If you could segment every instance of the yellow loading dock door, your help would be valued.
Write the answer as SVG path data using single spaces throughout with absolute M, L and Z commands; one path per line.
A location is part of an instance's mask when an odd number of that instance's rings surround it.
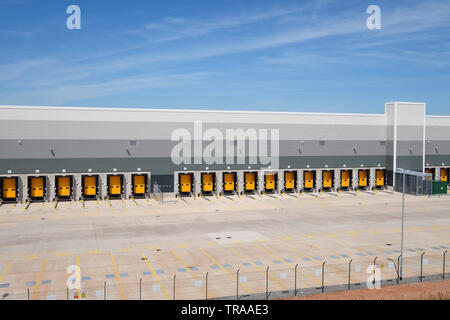
M 213 192 L 214 188 L 214 174 L 212 173 L 203 173 L 202 176 L 202 191 L 205 192 Z
M 83 195 L 89 197 L 95 197 L 97 194 L 97 177 L 95 176 L 87 176 L 83 177 Z
M 384 170 L 380 169 L 377 169 L 376 172 L 376 186 L 379 187 L 384 186 L 384 174 L 385 174 Z
M 2 199 L 5 200 L 16 200 L 17 196 L 17 178 L 3 178 L 2 181 Z
M 265 190 L 267 191 L 271 191 L 275 190 L 275 186 L 276 174 L 272 173 L 265 175 Z
M 32 177 L 30 183 L 30 194 L 31 198 L 43 198 L 45 193 L 44 186 L 44 177 Z
M 443 181 L 447 182 L 448 180 L 448 173 L 447 169 L 441 168 L 441 181 Z
M 136 195 L 144 195 L 146 192 L 146 176 L 144 175 L 134 175 L 133 178 L 133 194 Z
M 245 186 L 245 191 L 253 191 L 255 190 L 256 180 L 256 173 L 251 173 L 247 172 L 244 174 Z
M 367 185 L 367 170 L 359 170 L 359 187 L 366 187 Z
M 110 196 L 121 196 L 122 192 L 122 176 L 118 175 L 119 176 L 109 176 L 109 178 L 108 191 Z
M 332 182 L 333 176 L 332 171 L 323 171 L 323 188 L 331 188 L 332 186 Z
M 306 171 L 305 173 L 304 171 L 304 188 L 307 189 L 312 189 L 314 186 L 314 172 L 310 171 Z
M 224 185 L 223 187 L 225 192 L 230 192 L 235 191 L 235 174 L 233 173 L 224 173 L 223 177 Z
M 183 193 L 190 193 L 192 190 L 192 175 L 190 174 L 180 174 L 180 192 Z
M 66 197 L 70 197 L 71 195 L 71 177 L 57 177 L 57 196 L 65 198 Z
M 285 188 L 286 190 L 290 190 L 295 189 L 295 173 L 293 172 L 285 172 Z
M 341 171 L 341 187 L 344 188 L 349 188 L 350 186 L 350 171 L 346 170 L 342 170 L 344 171 Z

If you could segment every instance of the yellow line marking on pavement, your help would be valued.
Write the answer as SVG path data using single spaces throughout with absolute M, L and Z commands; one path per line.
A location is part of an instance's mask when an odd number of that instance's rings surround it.
M 206 246 L 207 245 L 213 246 L 217 244 L 214 242 L 205 242 Z
M 330 233 L 326 235 L 329 237 L 334 237 L 338 236 L 334 233 Z
M 435 230 L 440 230 L 440 227 L 434 226 L 430 229 Z
M 82 299 L 81 298 L 81 279 L 76 279 L 79 280 L 80 280 L 80 287 L 78 289 L 78 300 Z M 81 274 L 80 260 L 80 256 L 78 256 L 77 261 L 78 268 Z
M 100 254 L 101 252 L 101 250 L 92 250 L 87 252 L 91 255 L 93 255 Z
M 312 239 L 315 237 L 312 235 L 305 235 L 304 237 L 308 239 Z
M 376 230 L 372 230 L 374 231 L 371 231 L 371 233 L 376 235 L 377 234 L 381 234 L 382 232 Z
M 157 276 L 153 269 L 149 263 L 147 258 L 142 251 L 141 251 L 143 258 L 144 256 L 145 261 L 147 264 L 153 275 L 158 282 L 164 293 L 167 299 L 170 300 L 170 298 L 167 293 L 164 287 Z
M 348 234 L 353 236 L 357 236 L 360 234 L 358 233 L 357 233 L 349 231 L 350 232 L 345 232 Z
M 285 261 L 273 253 L 269 250 L 259 245 L 255 245 L 265 252 L 279 260 L 293 270 L 295 270 L 295 267 L 294 267 L 289 263 Z M 321 282 L 320 282 L 313 277 L 309 275 L 302 272 L 300 267 L 300 273 L 306 276 L 312 280 L 316 283 L 320 285 L 321 285 Z M 311 260 L 313 260 L 312 257 Z
M 418 227 L 414 227 L 410 229 L 410 231 L 417 232 L 422 230 L 422 228 Z
M 0 281 L 1 281 L 9 268 L 11 264 L 11 261 L 10 261 L 4 271 L 0 277 Z
M 124 295 L 122 287 L 120 282 L 119 277 L 115 264 L 112 254 L 110 252 L 110 256 L 113 266 L 117 281 L 118 281 L 119 288 L 121 293 L 121 297 L 123 301 L 124 299 Z
M 157 250 L 161 248 L 157 246 L 149 246 L 149 248 L 148 246 L 149 250 Z
M 212 256 L 202 249 L 200 249 L 203 254 L 204 254 L 218 266 L 226 273 L 232 278 L 236 281 L 236 277 L 227 270 L 215 259 Z M 253 292 L 249 289 L 238 280 L 238 283 L 250 294 Z
M 186 248 L 190 245 L 183 243 L 185 244 L 177 244 L 176 247 L 179 248 Z
M 283 236 L 285 237 L 280 237 L 280 240 L 287 241 L 287 240 L 291 240 L 291 237 L 287 236 Z
M 399 229 L 391 229 L 391 232 L 396 233 L 398 233 L 402 231 Z
M 263 273 L 266 274 L 266 270 L 265 270 L 261 268 L 255 264 L 245 256 L 233 248 L 228 248 L 232 251 L 238 255 L 243 259 L 245 260 L 253 266 L 255 267 Z M 268 277 L 272 280 L 276 282 L 277 284 L 285 290 L 288 290 L 286 286 L 285 286 L 275 278 L 272 277 L 269 272 L 269 274 Z
M 43 263 L 43 266 L 42 266 L 38 281 L 37 282 L 34 292 L 33 296 L 33 300 L 35 300 L 39 287 L 39 286 L 41 282 L 43 273 L 47 260 L 46 258 Z
M 70 254 L 67 252 L 58 252 L 54 254 L 57 256 L 67 256 Z
M 22 258 L 27 259 L 32 259 L 36 258 L 36 255 L 24 255 L 24 257 Z

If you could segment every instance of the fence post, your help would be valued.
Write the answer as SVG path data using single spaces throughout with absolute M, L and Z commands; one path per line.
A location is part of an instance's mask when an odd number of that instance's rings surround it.
M 297 270 L 298 264 L 295 265 L 294 274 L 294 294 L 296 297 L 297 293 Z
M 351 266 L 352 260 L 351 258 L 349 262 L 348 273 L 348 290 L 350 290 L 351 282 Z
M 29 288 L 27 288 L 27 298 L 29 301 Z
M 239 271 L 240 271 L 238 268 L 237 273 L 236 280 L 237 278 L 236 287 L 236 299 L 239 300 Z
M 445 281 L 445 269 L 446 265 L 445 262 L 447 250 L 443 253 L 443 274 L 442 276 Z
M 403 260 L 401 259 L 402 257 L 401 253 L 398 257 L 397 262 L 397 264 L 398 270 L 400 270 L 400 258 L 402 262 Z M 399 271 L 398 271 L 397 274 L 398 284 L 400 281 L 401 279 L 402 281 L 402 276 L 401 276 Z
M 378 257 L 375 257 L 373 263 L 374 270 L 373 271 L 373 284 L 375 287 L 376 279 L 376 261 Z
M 106 280 L 104 283 L 104 300 L 106 300 Z
M 174 275 L 173 284 L 173 300 L 176 300 L 176 274 Z
M 208 272 L 206 272 L 206 278 L 205 282 L 206 286 L 205 294 L 206 296 L 206 300 L 208 300 Z
M 140 283 L 139 296 L 139 300 L 142 300 L 142 278 L 140 278 Z
M 324 293 L 324 267 L 326 262 L 325 260 L 322 264 L 322 286 L 321 290 L 322 288 L 322 293 Z
M 68 285 L 66 288 L 67 300 L 69 300 L 69 290 Z
M 425 253 L 424 251 L 421 255 L 421 261 L 420 276 L 420 282 L 422 282 L 423 276 L 423 257 Z
M 269 265 L 266 270 L 266 299 L 270 298 L 269 297 L 268 288 L 268 279 L 269 269 Z

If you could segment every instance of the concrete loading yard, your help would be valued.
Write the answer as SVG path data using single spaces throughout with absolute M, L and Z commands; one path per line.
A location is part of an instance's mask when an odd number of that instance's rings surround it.
M 258 294 L 264 299 L 266 270 L 269 266 L 269 282 L 273 297 L 294 289 L 294 268 L 298 263 L 297 284 L 300 295 L 307 288 L 321 288 L 321 263 L 326 260 L 325 282 L 327 286 L 347 283 L 348 261 L 352 259 L 352 282 L 363 287 L 368 276 L 366 269 L 376 256 L 383 266 L 381 279 L 395 279 L 395 270 L 386 258 L 396 259 L 399 253 L 401 195 L 384 191 L 374 192 L 352 192 L 293 195 L 255 195 L 169 199 L 164 202 L 143 199 L 116 201 L 86 201 L 84 206 L 79 202 L 62 202 L 54 209 L 54 203 L 32 203 L 27 210 L 25 204 L 0 206 L 0 295 L 5 299 L 27 299 L 27 287 L 30 291 L 30 299 L 67 299 L 66 268 L 70 265 L 79 265 L 81 269 L 81 290 L 69 290 L 69 299 L 103 299 L 106 282 L 106 299 L 138 299 L 141 285 L 141 299 L 173 299 L 173 278 L 176 274 L 176 299 L 205 299 L 205 276 L 208 271 L 208 298 L 233 297 L 236 293 L 236 273 L 239 268 L 240 299 L 249 299 Z M 442 254 L 450 245 L 449 237 L 450 219 L 447 213 L 448 197 L 421 197 L 407 196 L 404 277 L 418 277 L 420 253 L 425 252 L 424 276 L 442 273 Z

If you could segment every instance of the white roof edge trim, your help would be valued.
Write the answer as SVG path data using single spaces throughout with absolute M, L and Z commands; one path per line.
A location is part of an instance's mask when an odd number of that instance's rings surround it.
M 100 108 L 78 107 L 70 107 L 36 106 L 12 106 L 0 105 L 0 112 L 2 108 L 4 109 L 31 110 L 69 110 L 74 111 L 78 110 L 83 111 L 110 111 L 127 112 L 131 111 L 136 112 L 174 112 L 179 113 L 179 112 L 202 113 L 230 113 L 253 114 L 268 114 L 291 115 L 322 115 L 345 116 L 362 116 L 385 117 L 386 113 L 380 114 L 350 113 L 331 113 L 309 112 L 287 112 L 265 111 L 261 111 L 217 110 L 209 110 L 187 109 L 162 109 L 140 108 Z

